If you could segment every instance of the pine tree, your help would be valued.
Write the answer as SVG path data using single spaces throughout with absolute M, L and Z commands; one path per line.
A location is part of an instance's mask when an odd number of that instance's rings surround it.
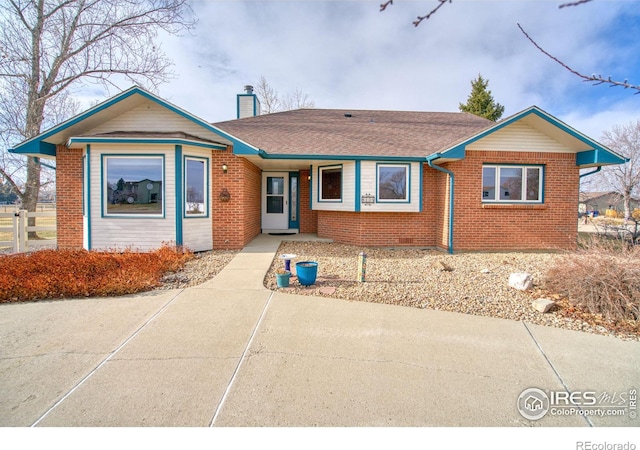
M 490 90 L 487 89 L 489 80 L 484 80 L 480 73 L 477 78 L 471 82 L 472 89 L 465 105 L 460 102 L 459 107 L 460 111 L 467 112 L 495 121 L 499 120 L 502 116 L 504 112 L 504 106 L 495 102 Z

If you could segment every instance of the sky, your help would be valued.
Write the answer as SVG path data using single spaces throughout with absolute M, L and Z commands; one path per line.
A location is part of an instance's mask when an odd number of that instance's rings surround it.
M 162 36 L 162 48 L 174 62 L 175 79 L 160 86 L 157 93 L 167 100 L 210 122 L 236 119 L 236 94 L 243 93 L 243 85 L 256 85 L 262 75 L 281 95 L 300 89 L 318 108 L 426 111 L 458 111 L 459 102 L 465 103 L 471 89 L 470 82 L 480 74 L 487 80 L 495 100 L 505 106 L 504 118 L 534 104 L 596 140 L 612 126 L 640 119 L 640 96 L 629 90 L 586 83 L 537 50 L 518 29 L 517 22 L 546 50 L 580 72 L 608 76 L 640 86 L 640 0 L 598 0 L 578 6 L 558 8 L 565 0 L 453 0 L 416 28 L 412 23 L 418 15 L 424 15 L 437 5 L 437 0 L 397 0 L 383 12 L 379 11 L 381 1 L 249 1 L 195 0 L 191 4 L 198 21 L 196 28 L 179 36 Z

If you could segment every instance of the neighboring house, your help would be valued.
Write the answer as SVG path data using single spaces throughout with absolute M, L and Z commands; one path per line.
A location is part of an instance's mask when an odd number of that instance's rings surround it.
M 341 243 L 376 246 L 420 246 L 459 251 L 526 250 L 575 248 L 577 235 L 575 215 L 578 197 L 580 169 L 625 162 L 621 156 L 534 106 L 497 123 L 466 113 L 447 113 L 305 109 L 258 116 L 259 104 L 251 89 L 237 97 L 237 116 L 252 116 L 213 125 L 138 87 L 134 87 L 15 147 L 12 152 L 57 160 L 58 245 L 62 248 L 112 249 L 118 246 L 151 249 L 170 241 L 197 250 L 241 248 L 260 233 L 314 233 Z
M 580 193 L 579 207 L 578 208 L 579 213 L 588 213 L 596 211 L 604 215 L 606 210 L 614 210 L 620 213 L 624 213 L 624 198 L 618 193 L 611 191 L 609 192 L 590 192 Z M 630 203 L 631 211 L 640 207 L 640 200 L 634 199 L 632 198 Z

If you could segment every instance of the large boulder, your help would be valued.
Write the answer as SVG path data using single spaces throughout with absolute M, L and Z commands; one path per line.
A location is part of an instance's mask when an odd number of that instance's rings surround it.
M 546 313 L 550 311 L 551 309 L 555 304 L 555 302 L 547 298 L 539 298 L 532 302 L 532 307 L 538 311 L 542 313 Z
M 524 291 L 529 290 L 533 287 L 533 278 L 531 274 L 525 273 L 512 273 L 509 278 L 509 286 L 515 289 Z

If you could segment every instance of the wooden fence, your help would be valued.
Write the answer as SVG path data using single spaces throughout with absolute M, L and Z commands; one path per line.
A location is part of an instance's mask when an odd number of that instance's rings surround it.
M 11 251 L 14 253 L 25 252 L 45 247 L 54 248 L 57 246 L 56 232 L 56 210 L 30 212 L 23 210 L 9 212 L 0 212 L 0 250 Z M 35 232 L 39 235 L 37 239 L 29 239 L 29 232 Z M 28 226 L 29 218 L 35 218 L 35 226 Z

